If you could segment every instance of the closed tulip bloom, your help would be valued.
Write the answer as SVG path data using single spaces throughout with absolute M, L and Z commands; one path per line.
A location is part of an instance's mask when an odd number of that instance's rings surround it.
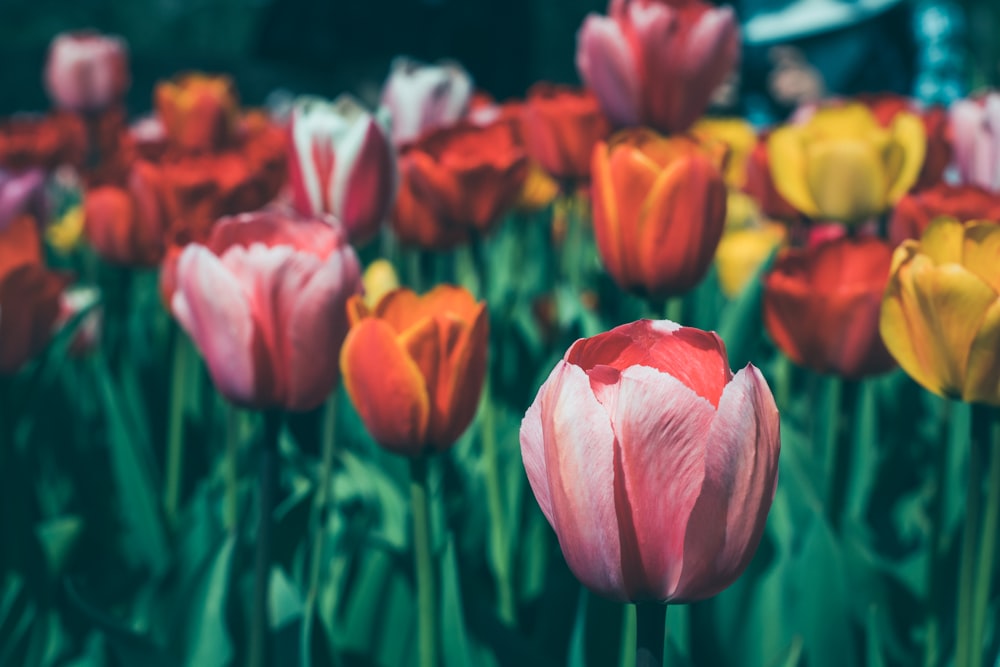
M 925 149 L 924 129 L 919 117 L 907 112 L 898 112 L 888 128 L 882 128 L 869 110 L 860 103 L 819 109 L 801 124 L 784 126 L 774 131 L 768 139 L 769 162 L 772 176 L 778 192 L 799 211 L 808 217 L 854 224 L 880 214 L 897 201 L 915 184 L 923 164 Z
M 778 412 L 765 380 L 752 364 L 732 375 L 723 343 L 715 334 L 671 323 L 642 320 L 574 343 L 546 380 L 522 421 L 520 436 L 522 457 L 529 482 L 542 511 L 557 535 L 565 560 L 578 579 L 594 592 L 622 601 L 690 602 L 713 596 L 732 584 L 750 562 L 760 540 L 776 486 L 780 445 Z
M 936 394 L 969 402 L 1000 405 L 1000 263 L 1000 226 L 992 222 L 972 221 L 964 224 L 952 219 L 938 219 L 931 223 L 919 241 L 907 240 L 897 248 L 892 258 L 891 276 L 882 303 L 880 330 L 886 345 L 899 364 L 915 381 Z
M 376 235 L 391 204 L 396 177 L 393 151 L 382 129 L 371 114 L 364 110 L 354 98 L 345 95 L 330 103 L 316 98 L 301 100 L 293 107 L 288 125 L 289 139 L 289 174 L 295 207 L 304 215 L 332 214 L 344 224 L 353 243 L 368 241 Z
M 342 349 L 340 362 L 346 389 L 365 426 L 378 444 L 395 454 L 416 457 L 430 450 L 441 451 L 450 448 L 469 425 L 476 411 L 486 371 L 488 334 L 488 314 L 485 302 L 477 302 L 469 292 L 459 287 L 441 285 L 421 296 L 405 288 L 387 293 L 372 309 L 358 296 L 347 305 L 352 325 Z
M 705 118 L 695 123 L 690 132 L 703 140 L 712 140 L 721 142 L 729 149 L 723 174 L 728 187 L 739 189 L 745 187 L 747 176 L 747 166 L 752 152 L 757 144 L 757 135 L 752 125 L 742 118 Z
M 914 113 L 920 117 L 923 124 L 926 138 L 926 151 L 923 165 L 912 190 L 917 191 L 931 187 L 941 182 L 944 172 L 952 157 L 948 111 L 940 106 L 922 107 L 917 101 L 901 96 L 890 94 L 880 94 L 863 99 L 883 127 L 889 127 L 898 113 L 905 112 Z
M 287 219 L 275 213 L 263 212 L 223 219 L 214 227 L 206 244 L 189 244 L 177 259 L 171 303 L 172 312 L 200 351 L 218 390 L 231 401 L 241 406 L 302 411 L 314 408 L 322 403 L 338 381 L 337 354 L 348 327 L 345 305 L 349 297 L 360 292 L 360 268 L 357 258 L 340 229 L 323 221 Z
M 184 152 L 215 152 L 223 149 L 235 140 L 239 124 L 239 108 L 236 91 L 232 81 L 229 77 L 190 73 L 157 84 L 154 93 L 155 106 L 171 145 Z
M 99 256 L 110 262 L 123 265 L 149 267 L 156 266 L 164 256 L 171 217 L 168 200 L 169 195 L 164 175 L 160 169 L 151 163 L 139 160 L 133 164 L 125 187 L 103 186 L 88 190 L 84 196 L 84 219 L 87 238 Z
M 895 366 L 879 335 L 878 319 L 882 295 L 888 279 L 892 250 L 884 241 L 872 237 L 854 238 L 843 237 L 802 248 L 787 249 L 780 254 L 764 280 L 763 310 L 765 327 L 777 346 L 797 364 L 819 372 L 835 374 L 854 379 L 886 372 Z
M 597 101 L 590 92 L 544 83 L 535 85 L 529 92 L 522 111 L 521 124 L 524 145 L 529 155 L 535 160 L 552 176 L 565 181 L 586 182 L 590 177 L 590 159 L 595 145 L 606 138 L 610 131 L 610 127 Z
M 45 173 L 40 169 L 31 169 L 19 172 L 11 171 L 0 168 L 0 231 L 4 230 L 20 217 L 26 214 L 41 218 L 45 208 L 44 193 Z
M 699 282 L 708 269 L 722 234 L 726 217 L 726 189 L 715 157 L 686 137 L 664 138 L 649 130 L 636 129 L 621 132 L 596 147 L 593 155 L 592 178 L 593 223 L 598 249 L 605 268 L 621 288 L 654 298 L 660 298 L 683 293 Z
M 435 129 L 451 126 L 464 117 L 468 110 L 473 93 L 472 79 L 465 69 L 453 62 L 444 62 L 431 66 L 405 57 L 398 57 L 392 63 L 389 76 L 382 89 L 381 104 L 389 110 L 391 117 L 391 137 L 395 146 L 400 147 Z
M 725 295 L 731 299 L 740 294 L 754 275 L 775 249 L 785 242 L 787 236 L 786 227 L 777 223 L 766 223 L 762 225 L 729 230 L 723 236 L 716 251 L 715 260 L 720 287 Z
M 1000 92 L 991 92 L 981 98 L 956 101 L 950 108 L 950 126 L 952 134 L 955 163 L 958 168 L 962 182 L 979 186 L 994 192 L 1000 191 Z
M 462 124 L 435 132 L 405 147 L 400 153 L 399 162 L 402 182 L 392 218 L 395 231 L 404 243 L 437 248 L 448 247 L 465 240 L 471 232 L 486 233 L 517 201 L 528 172 L 528 159 L 522 148 L 515 141 L 508 123 L 498 122 L 484 127 Z
M 0 119 L 0 164 L 6 169 L 21 172 L 35 168 L 53 170 L 63 165 L 81 166 L 86 156 L 88 139 L 86 126 L 75 113 L 53 113 L 43 116 L 20 114 Z
M 127 45 L 120 37 L 98 34 L 92 31 L 83 31 L 58 34 L 50 45 L 45 70 L 45 86 L 50 97 L 57 106 L 71 111 L 90 112 L 100 111 L 121 102 L 131 83 Z
M 740 46 L 738 24 L 731 8 L 715 8 L 703 2 L 679 0 L 611 0 L 607 16 L 592 14 L 587 17 L 578 34 L 576 65 L 582 79 L 594 93 L 611 122 L 618 126 L 646 125 L 668 134 L 686 131 L 706 109 L 715 90 L 728 76 L 738 61 Z
M 939 217 L 951 217 L 963 222 L 974 220 L 988 220 L 1000 222 L 1000 193 L 994 193 L 973 185 L 951 185 L 943 183 L 928 189 L 909 194 L 901 199 L 893 210 L 888 229 L 890 242 L 895 246 L 908 239 L 919 239 L 933 220 Z
M 384 259 L 376 259 L 363 271 L 362 280 L 364 291 L 364 304 L 370 309 L 375 307 L 384 296 L 400 287 L 399 278 L 391 262 Z

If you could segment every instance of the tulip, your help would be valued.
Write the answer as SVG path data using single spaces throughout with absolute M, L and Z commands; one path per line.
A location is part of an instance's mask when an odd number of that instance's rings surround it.
M 992 191 L 1000 191 L 1000 92 L 991 92 L 983 97 L 973 100 L 961 100 L 954 103 L 950 110 L 950 128 L 952 133 L 955 162 L 958 168 L 962 182 L 979 186 Z
M 351 327 L 342 349 L 340 362 L 346 389 L 365 426 L 378 444 L 390 451 L 404 456 L 417 457 L 430 450 L 441 451 L 450 448 L 470 423 L 476 411 L 486 371 L 488 332 L 488 315 L 485 302 L 477 302 L 465 289 L 442 284 L 420 297 L 406 288 L 387 293 L 371 310 L 357 297 L 347 304 Z
M 45 209 L 44 194 L 45 173 L 40 169 L 31 169 L 21 172 L 15 172 L 0 168 L 0 231 L 4 230 L 20 217 L 26 214 L 30 214 L 39 219 L 43 218 Z
M 82 205 L 75 205 L 65 211 L 59 219 L 50 223 L 45 234 L 46 242 L 59 254 L 66 255 L 72 252 L 80 243 L 84 235 L 85 225 L 85 215 Z
M 721 142 L 729 149 L 723 176 L 729 187 L 739 189 L 745 186 L 747 178 L 747 166 L 752 152 L 757 144 L 757 135 L 752 125 L 740 118 L 707 118 L 699 121 L 692 127 L 691 133 L 703 141 L 710 140 Z
M 172 214 L 166 180 L 162 171 L 153 164 L 140 160 L 133 164 L 126 187 L 104 186 L 86 191 L 84 198 L 84 218 L 87 237 L 97 254 L 107 261 L 124 265 L 149 267 L 156 266 L 163 257 Z
M 60 33 L 51 42 L 45 69 L 45 86 L 50 97 L 58 107 L 79 112 L 92 112 L 104 110 L 120 102 L 131 84 L 127 45 L 120 37 L 103 35 L 90 31 Z
M 543 513 L 555 531 L 568 566 L 589 589 L 617 600 L 687 602 L 711 597 L 733 583 L 749 563 L 760 540 L 776 486 L 780 445 L 778 412 L 765 380 L 752 364 L 732 375 L 723 343 L 715 334 L 671 323 L 642 320 L 574 343 L 546 380 L 524 418 L 520 432 L 522 457 L 529 482 Z
M 543 83 L 536 85 L 530 90 L 522 111 L 521 124 L 525 149 L 550 175 L 565 181 L 587 182 L 590 177 L 590 159 L 595 145 L 606 138 L 610 131 L 610 127 L 593 95 L 586 91 L 577 91 L 569 88 Z
M 1000 251 L 1000 227 L 996 223 L 977 221 L 962 223 L 952 219 L 939 219 L 931 223 L 919 241 L 907 239 L 897 248 L 892 258 L 891 274 L 882 304 L 880 330 L 886 346 L 902 367 L 915 381 L 936 394 L 969 402 L 1000 406 L 1000 270 L 996 261 Z
M 463 124 L 435 132 L 403 148 L 399 157 L 401 184 L 392 218 L 394 229 L 402 242 L 426 247 L 439 248 L 450 247 L 467 239 L 471 233 L 486 233 L 516 202 L 524 184 L 528 169 L 528 160 L 523 150 L 515 143 L 509 124 L 499 122 L 483 127 Z
M 293 107 L 288 127 L 290 176 L 294 205 L 301 214 L 311 216 L 330 214 L 339 219 L 347 229 L 351 241 L 355 243 L 368 241 L 377 234 L 390 206 L 395 182 L 395 164 L 392 149 L 382 130 L 372 115 L 365 111 L 354 98 L 344 95 L 331 104 L 319 99 L 303 99 Z
M 235 89 L 232 80 L 226 76 L 212 76 L 196 73 L 191 73 L 157 84 L 154 94 L 155 106 L 171 144 L 185 152 L 213 152 L 221 150 L 235 141 L 239 124 L 239 108 Z
M 948 113 L 943 107 L 937 106 L 922 108 L 917 101 L 904 97 L 890 94 L 880 94 L 864 100 L 882 127 L 889 127 L 896 115 L 902 112 L 912 112 L 920 116 L 924 127 L 926 139 L 926 153 L 920 174 L 912 190 L 919 191 L 933 186 L 941 182 L 944 172 L 952 158 L 952 151 L 948 125 Z
M 726 79 L 737 63 L 740 47 L 739 33 L 736 19 L 731 8 L 715 8 L 699 1 L 637 0 L 611 0 L 607 16 L 592 14 L 588 16 L 578 34 L 576 65 L 582 79 L 594 93 L 612 123 L 619 126 L 647 125 L 666 133 L 685 132 L 705 110 L 716 88 Z
M 517 210 L 529 213 L 542 210 L 552 203 L 559 196 L 560 190 L 559 185 L 537 162 L 529 161 L 527 174 L 515 205 Z
M 337 352 L 347 330 L 346 301 L 361 289 L 359 263 L 342 230 L 324 221 L 287 219 L 269 211 L 226 218 L 215 225 L 206 244 L 191 243 L 178 255 L 171 304 L 172 312 L 202 354 L 216 387 L 229 400 L 241 406 L 302 411 L 320 406 L 338 381 Z
M 922 167 L 925 153 L 925 141 L 922 123 L 915 115 L 903 112 L 897 114 L 888 128 L 882 128 L 868 109 L 859 103 L 844 106 L 819 109 L 800 125 L 787 125 L 776 130 L 769 136 L 768 149 L 771 173 L 778 192 L 801 212 L 809 217 L 855 224 L 880 214 L 897 201 L 914 185 Z
M 727 231 L 722 237 L 716 252 L 715 259 L 720 287 L 725 295 L 731 299 L 740 294 L 754 275 L 775 249 L 785 242 L 787 235 L 785 226 L 775 223 L 766 223 L 760 227 L 754 226 Z
M 699 282 L 708 269 L 722 234 L 726 217 L 726 189 L 715 159 L 695 142 L 684 137 L 664 138 L 644 128 L 621 132 L 597 146 L 593 154 L 592 171 L 593 222 L 598 250 L 607 271 L 623 289 L 635 291 L 655 299 L 683 293 Z
M 399 278 L 391 262 L 384 259 L 377 259 L 366 268 L 362 276 L 362 282 L 364 290 L 364 304 L 370 309 L 374 308 L 383 297 L 390 292 L 400 287 Z
M 974 185 L 956 186 L 943 183 L 929 189 L 909 194 L 901 199 L 893 210 L 888 229 L 890 243 L 895 246 L 908 239 L 919 239 L 933 219 L 940 217 L 951 217 L 963 222 L 979 219 L 996 221 L 1000 222 L 1000 193 L 993 193 Z
M 85 125 L 75 114 L 60 113 L 45 116 L 17 115 L 0 120 L 0 166 L 11 171 L 23 171 L 35 168 L 51 170 L 63 165 L 79 166 L 83 163 L 87 149 L 87 134 Z
M 745 178 L 743 190 L 753 198 L 764 215 L 771 219 L 786 221 L 796 221 L 800 216 L 798 212 L 778 191 L 772 178 L 768 150 L 767 137 L 763 136 L 758 141 L 747 158 Z
M 399 57 L 392 62 L 390 74 L 382 91 L 381 104 L 389 110 L 391 117 L 391 134 L 394 145 L 400 147 L 435 129 L 451 126 L 464 117 L 469 107 L 473 91 L 472 78 L 458 63 L 446 62 L 435 65 L 426 65 L 404 57 Z
M 892 249 L 883 241 L 870 237 L 857 238 L 842 237 L 803 248 L 788 249 L 779 254 L 764 281 L 763 310 L 765 327 L 777 346 L 796 363 L 822 373 L 831 373 L 855 379 L 888 371 L 895 366 L 879 335 L 878 326 L 879 309 L 889 272 Z

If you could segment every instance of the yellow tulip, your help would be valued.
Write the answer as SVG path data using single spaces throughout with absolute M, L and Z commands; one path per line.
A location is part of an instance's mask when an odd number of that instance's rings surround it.
M 704 118 L 696 123 L 691 130 L 692 134 L 701 141 L 712 140 L 718 141 L 726 145 L 729 151 L 728 158 L 723 174 L 724 179 L 730 188 L 742 188 L 746 181 L 746 168 L 749 157 L 757 141 L 757 135 L 752 125 L 741 118 Z
M 540 211 L 549 205 L 559 194 L 559 184 L 534 161 L 530 161 L 526 178 L 515 205 L 518 210 L 526 212 Z
M 804 123 L 781 127 L 771 134 L 768 141 L 769 162 L 773 180 L 779 193 L 802 213 L 813 218 L 851 223 L 858 223 L 883 212 L 902 197 L 916 182 L 924 160 L 926 145 L 925 132 L 920 118 L 909 112 L 898 112 L 888 127 L 882 127 L 866 107 L 858 103 L 821 109 Z
M 907 240 L 894 252 L 890 279 L 883 300 L 880 319 L 880 332 L 888 350 L 914 380 L 936 394 L 971 402 L 1000 405 L 1000 226 L 992 222 L 974 221 L 963 224 L 953 219 L 942 218 L 932 222 L 919 241 Z
M 381 299 L 384 295 L 400 287 L 399 278 L 391 262 L 384 259 L 376 259 L 363 271 L 362 280 L 364 291 L 363 302 L 368 306 L 373 308 Z
M 62 254 L 68 254 L 78 245 L 83 235 L 85 219 L 82 206 L 77 205 L 68 210 L 61 218 L 51 224 L 46 231 L 46 240 L 51 247 Z
M 761 226 L 730 230 L 724 234 L 717 249 L 715 259 L 719 284 L 724 294 L 731 299 L 739 295 L 761 265 L 768 257 L 774 249 L 785 241 L 787 234 L 785 227 L 777 223 L 768 222 Z
M 730 188 L 727 194 L 726 229 L 732 230 L 755 226 L 761 219 L 761 213 L 755 200 L 744 192 Z

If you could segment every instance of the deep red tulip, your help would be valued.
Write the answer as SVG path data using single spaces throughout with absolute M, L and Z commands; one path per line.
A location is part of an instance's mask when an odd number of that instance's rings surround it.
M 546 380 L 522 422 L 520 436 L 523 463 L 535 497 L 556 534 L 569 567 L 588 588 L 621 601 L 692 601 L 711 597 L 732 584 L 750 562 L 760 540 L 776 486 L 780 445 L 778 412 L 765 380 L 752 364 L 732 375 L 723 342 L 714 334 L 664 321 L 642 320 L 574 343 Z
M 569 88 L 543 83 L 536 85 L 530 90 L 521 114 L 521 124 L 525 149 L 548 173 L 559 179 L 586 183 L 590 178 L 590 162 L 595 144 L 607 138 L 611 128 L 603 114 L 595 97 L 589 91 L 579 91 Z
M 112 263 L 135 266 L 155 266 L 162 260 L 168 238 L 168 231 L 174 214 L 167 182 L 162 171 L 151 163 L 140 160 L 133 164 L 125 187 L 103 186 L 88 190 L 84 196 L 85 227 L 88 240 L 100 257 Z
M 897 204 L 893 211 L 888 230 L 890 243 L 895 246 L 908 239 L 920 239 L 923 233 L 934 219 L 940 217 L 951 217 L 963 222 L 975 220 L 990 220 L 1000 222 L 1000 193 L 993 193 L 974 185 L 956 186 L 942 183 L 932 188 L 904 196 Z

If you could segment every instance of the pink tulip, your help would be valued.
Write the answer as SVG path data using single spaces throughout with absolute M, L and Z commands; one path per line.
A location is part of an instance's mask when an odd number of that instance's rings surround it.
M 45 174 L 41 169 L 31 169 L 21 172 L 14 172 L 0 168 L 0 231 L 5 229 L 24 213 L 31 213 L 37 218 L 43 217 L 45 206 L 44 192 Z
M 130 85 L 130 76 L 127 46 L 121 38 L 99 34 L 91 31 L 61 33 L 51 43 L 45 70 L 45 83 L 48 94 L 57 106 L 74 111 L 100 111 L 120 101 Z
M 714 92 L 735 67 L 739 56 L 740 42 L 737 22 L 730 7 L 719 8 L 694 0 L 611 0 L 608 17 L 594 14 L 588 16 L 578 34 L 576 64 L 582 79 L 595 94 L 609 119 L 619 126 L 646 125 L 667 133 L 682 133 L 705 111 Z
M 382 91 L 382 104 L 391 113 L 392 141 L 398 147 L 413 141 L 430 130 L 451 125 L 464 117 L 468 110 L 473 91 L 472 78 L 459 64 L 447 62 L 436 65 L 426 65 L 404 57 L 399 57 L 392 62 L 391 71 Z
M 289 123 L 290 179 L 295 207 L 304 215 L 313 216 L 332 214 L 344 224 L 353 243 L 367 241 L 376 235 L 391 205 L 396 177 L 393 151 L 382 129 L 371 114 L 365 111 L 355 99 L 345 94 L 331 104 L 314 98 L 299 101 L 292 110 Z
M 318 220 L 292 220 L 267 211 L 225 218 L 216 224 L 206 244 L 189 244 L 180 255 L 176 268 L 176 287 L 171 300 L 173 314 L 198 347 L 220 392 L 236 404 L 257 408 L 279 408 L 298 411 L 311 409 L 321 404 L 338 380 L 338 354 L 348 328 L 346 301 L 361 290 L 359 261 L 338 227 Z
M 1000 192 L 1000 92 L 992 92 L 979 99 L 973 100 L 962 100 L 953 104 L 950 111 L 950 123 L 953 141 L 954 158 L 963 183 L 975 185 L 994 192 Z
M 568 565 L 584 585 L 601 594 L 623 601 L 695 601 L 715 595 L 733 582 L 747 566 L 758 545 L 775 490 L 780 443 L 778 414 L 772 395 L 759 371 L 750 364 L 733 376 L 722 341 L 714 334 L 664 321 L 641 320 L 593 337 L 576 341 L 549 376 L 523 420 L 520 434 L 523 462 L 535 497 L 556 533 Z

